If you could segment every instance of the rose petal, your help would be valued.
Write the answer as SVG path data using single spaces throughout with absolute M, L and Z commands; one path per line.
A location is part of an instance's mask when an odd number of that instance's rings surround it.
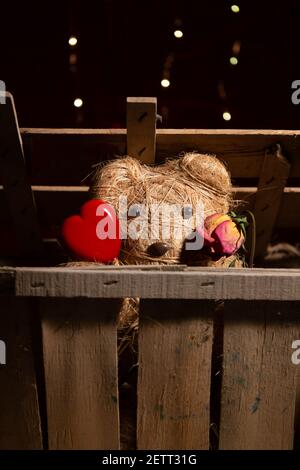
M 206 246 L 209 246 L 215 243 L 215 239 L 211 237 L 205 229 L 204 227 L 197 227 L 197 230 L 201 237 L 202 236 L 204 241 L 204 245 Z
M 217 226 L 213 233 L 213 237 L 216 239 L 216 243 L 214 247 L 215 251 L 221 254 L 226 254 L 230 255 L 236 253 L 243 243 L 244 241 L 244 237 L 235 224 L 232 220 L 228 221 L 227 220 Z
M 206 218 L 204 222 L 204 226 L 209 236 L 212 236 L 212 232 L 214 231 L 217 226 L 225 221 L 231 221 L 231 217 L 225 214 L 216 213 L 206 217 Z

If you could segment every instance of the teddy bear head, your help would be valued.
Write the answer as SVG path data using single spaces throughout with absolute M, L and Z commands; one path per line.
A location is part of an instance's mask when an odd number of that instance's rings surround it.
M 167 161 L 161 165 L 153 166 L 148 166 L 129 156 L 116 159 L 99 168 L 94 176 L 90 191 L 90 197 L 103 199 L 114 207 L 121 222 L 123 237 L 120 262 L 124 264 L 174 264 L 193 260 L 187 264 L 205 264 L 201 251 L 191 248 L 195 237 L 195 230 L 200 217 L 205 217 L 214 213 L 227 213 L 231 205 L 232 189 L 230 175 L 221 161 L 214 156 L 193 152 Z M 187 242 L 190 249 L 187 257 Z

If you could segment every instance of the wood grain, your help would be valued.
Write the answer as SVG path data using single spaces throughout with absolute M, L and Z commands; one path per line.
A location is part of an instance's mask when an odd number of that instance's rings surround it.
M 283 156 L 281 146 L 277 144 L 266 151 L 262 167 L 253 209 L 256 222 L 256 256 L 261 257 L 265 254 L 268 244 L 269 243 L 278 217 L 285 186 L 290 172 L 290 164 L 287 159 Z
M 78 185 L 80 181 L 92 171 L 92 165 L 96 164 L 101 160 L 107 160 L 126 153 L 126 129 L 21 129 L 27 159 L 30 164 L 32 184 Z M 294 178 L 300 178 L 300 161 L 298 157 L 300 146 L 300 132 L 283 130 L 278 131 L 268 130 L 229 130 L 173 129 L 157 129 L 156 134 L 156 162 L 162 161 L 166 157 L 174 156 L 184 151 L 195 150 L 204 153 L 215 153 L 225 162 L 233 178 L 258 178 L 261 170 L 266 149 L 275 144 L 280 143 L 291 164 L 290 176 Z M 59 166 L 61 172 L 56 172 Z
M 146 271 L 139 268 L 131 269 L 106 268 L 105 265 L 95 269 L 49 268 L 15 268 L 15 292 L 16 296 L 61 297 L 119 298 L 128 297 L 154 298 L 161 299 L 167 298 L 182 299 L 207 299 L 282 300 L 300 300 L 300 269 L 240 269 L 192 268 L 182 267 L 180 271 L 168 270 L 160 271 L 154 270 Z
M 281 196 L 281 200 L 280 205 L 275 222 L 275 227 L 280 229 L 284 228 L 295 229 L 300 226 L 300 213 L 298 209 L 300 206 L 300 188 L 296 187 L 285 187 Z M 258 195 L 257 193 L 264 190 L 251 187 L 235 187 L 234 190 L 234 199 L 242 201 L 241 207 L 254 211 L 255 200 Z
M 95 129 L 68 129 L 57 132 L 53 129 L 24 130 L 22 134 L 25 156 L 29 166 L 31 184 L 45 185 L 49 184 L 62 185 L 78 185 L 86 178 L 87 184 L 89 184 L 88 176 L 95 171 L 95 166 L 101 161 L 109 160 L 126 153 L 126 130 L 119 131 L 114 129 L 97 130 Z
M 295 418 L 294 427 L 295 431 L 294 438 L 294 450 L 300 451 L 300 369 L 299 365 L 298 365 L 296 373 L 296 390 L 295 411 Z M 300 338 L 300 334 L 298 339 L 299 340 Z
M 293 365 L 291 361 L 292 351 L 292 342 L 300 337 L 299 302 L 290 302 L 280 303 L 272 301 L 268 302 L 225 302 L 224 338 L 224 370 L 223 375 L 220 438 L 220 449 L 279 449 L 292 449 L 294 436 L 294 422 L 296 387 L 296 376 L 297 366 Z
M 18 254 L 23 255 L 40 255 L 43 251 L 42 241 L 33 195 L 27 177 L 21 139 L 12 95 L 7 92 L 6 103 L 0 105 L 0 167 L 1 181 L 4 187 L 5 193 L 10 215 L 14 225 L 15 236 L 18 243 Z
M 47 403 L 49 449 L 119 449 L 119 420 L 118 405 L 116 317 L 119 305 L 119 301 L 110 301 L 79 299 L 46 299 L 41 301 L 44 359 Z
M 214 308 L 214 302 L 173 301 L 158 300 L 154 301 L 142 301 L 140 308 L 139 345 L 138 408 L 137 439 L 139 449 L 208 449 L 209 445 L 210 382 L 211 370 L 212 332 L 212 316 Z
M 32 338 L 31 323 L 34 312 L 32 300 L 4 296 L 0 298 L 0 339 L 6 343 L 6 364 L 0 366 L 0 450 L 35 450 L 42 449 L 42 438 L 35 367 L 32 345 Z
M 145 163 L 150 164 L 155 162 L 156 130 L 157 102 L 157 98 L 139 98 L 129 97 L 127 100 L 127 154 L 140 160 Z

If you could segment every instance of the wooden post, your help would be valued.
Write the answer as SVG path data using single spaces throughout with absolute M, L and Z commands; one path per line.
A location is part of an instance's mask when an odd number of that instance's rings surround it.
M 106 301 L 95 299 L 42 299 L 41 303 L 44 361 L 48 424 L 49 450 L 94 449 L 119 449 L 118 373 L 117 368 L 117 332 L 116 319 L 119 308 L 119 301 L 113 300 Z
M 38 397 L 37 385 L 31 326 L 32 326 L 33 304 L 32 300 L 5 295 L 0 298 L 0 328 L 1 340 L 6 344 L 6 364 L 0 364 L 0 450 L 37 450 L 42 449 L 42 437 Z M 8 290 L 4 288 L 4 293 L 8 294 Z
M 299 338 L 299 302 L 249 301 L 251 302 L 231 301 L 225 303 L 224 330 L 224 349 L 220 438 L 220 449 L 231 450 L 285 450 L 293 448 L 297 366 L 292 363 L 292 344 L 294 340 Z
M 137 440 L 138 449 L 209 449 L 210 399 L 211 361 L 213 329 L 212 317 L 215 306 L 214 302 L 205 301 L 165 300 L 142 300 L 140 307 L 138 393 Z
M 27 179 L 25 164 L 21 139 L 12 95 L 6 92 L 5 99 L 5 103 L 0 105 L 0 177 L 3 184 L 10 211 L 16 232 L 16 237 L 19 247 L 19 254 L 24 256 L 33 255 L 40 255 L 42 252 L 42 240 L 35 207 L 33 195 L 30 185 Z
M 145 163 L 150 164 L 155 162 L 156 130 L 157 102 L 156 98 L 133 98 L 129 97 L 127 100 L 127 154 L 140 160 Z
M 283 156 L 280 145 L 277 144 L 266 150 L 263 162 L 256 195 L 253 210 L 255 216 L 257 229 L 256 252 L 256 257 L 260 257 L 264 255 L 268 244 L 271 238 L 273 229 L 279 212 L 282 197 L 291 166 L 287 159 Z

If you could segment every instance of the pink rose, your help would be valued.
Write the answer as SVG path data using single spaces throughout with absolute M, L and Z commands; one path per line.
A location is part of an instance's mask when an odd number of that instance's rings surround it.
M 229 215 L 215 213 L 215 214 L 208 216 L 205 220 L 203 229 L 204 246 L 210 247 L 213 253 L 224 255 L 231 255 L 237 252 L 244 242 L 245 238 L 243 234 L 239 228 Z

